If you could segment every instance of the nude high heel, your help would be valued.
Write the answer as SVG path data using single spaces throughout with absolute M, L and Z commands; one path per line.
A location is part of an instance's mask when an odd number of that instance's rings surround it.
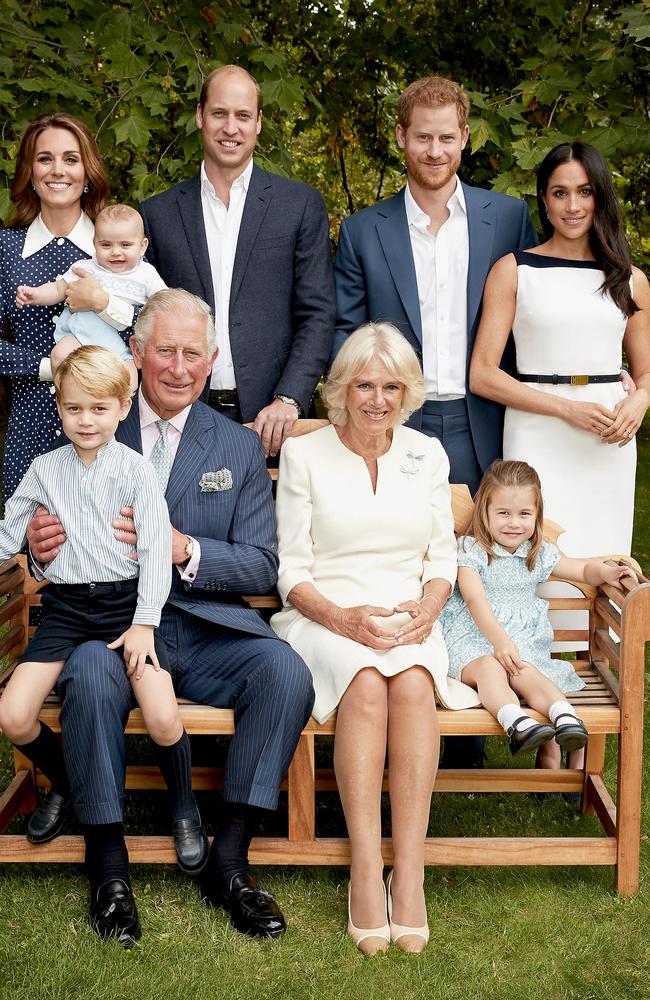
M 401 950 L 410 953 L 419 954 L 424 951 L 429 940 L 429 928 L 427 923 L 420 927 L 410 927 L 394 923 L 392 919 L 392 902 L 391 887 L 393 872 L 392 870 L 388 876 L 386 882 L 387 904 L 390 932 L 390 940 Z M 409 936 L 420 937 L 423 941 L 422 947 L 404 947 L 399 944 L 400 939 L 404 938 Z
M 388 924 L 375 928 L 370 929 L 358 928 L 353 924 L 351 916 L 351 882 L 348 891 L 348 921 L 347 932 L 354 942 L 359 950 L 367 957 L 372 957 L 377 954 L 385 954 L 390 943 L 391 937 L 390 928 Z M 360 947 L 362 942 L 370 938 L 374 938 L 385 941 L 386 947 L 379 945 L 373 950 L 366 950 Z M 384 897 L 386 901 L 386 889 L 382 882 L 384 890 Z

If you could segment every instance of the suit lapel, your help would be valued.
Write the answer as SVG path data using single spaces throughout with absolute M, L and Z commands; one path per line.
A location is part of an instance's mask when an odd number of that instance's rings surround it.
M 496 212 L 493 200 L 487 191 L 463 185 L 467 212 L 469 240 L 469 257 L 467 291 L 467 314 L 468 342 L 470 346 L 474 338 L 476 320 L 483 293 L 485 283 L 492 261 L 492 251 L 495 233 Z
M 181 221 L 185 231 L 187 244 L 187 250 L 179 247 L 178 253 L 188 252 L 193 260 L 202 286 L 204 299 L 214 311 L 214 291 L 207 240 L 201 202 L 200 174 L 178 187 L 177 196 L 177 203 Z
M 233 267 L 230 298 L 231 303 L 235 301 L 246 269 L 251 252 L 257 239 L 258 233 L 270 204 L 272 196 L 271 189 L 272 185 L 271 176 L 254 165 L 250 180 L 241 221 Z
M 376 224 L 376 230 L 387 264 L 414 333 L 420 343 L 422 343 L 422 327 L 416 276 L 408 225 L 404 203 L 404 190 L 389 200 L 380 208 L 380 217 Z
M 207 415 L 201 405 L 193 405 L 188 416 L 171 470 L 165 496 L 167 501 L 170 517 L 179 502 L 205 470 L 204 464 L 205 451 L 210 442 L 211 418 L 208 410 Z

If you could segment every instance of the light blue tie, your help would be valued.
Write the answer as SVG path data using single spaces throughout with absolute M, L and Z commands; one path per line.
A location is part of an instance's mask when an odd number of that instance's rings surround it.
M 155 422 L 159 432 L 159 436 L 153 447 L 150 457 L 150 461 L 153 466 L 159 481 L 163 495 L 165 494 L 172 464 L 171 457 L 171 452 L 168 439 L 168 426 L 169 422 L 161 419 Z

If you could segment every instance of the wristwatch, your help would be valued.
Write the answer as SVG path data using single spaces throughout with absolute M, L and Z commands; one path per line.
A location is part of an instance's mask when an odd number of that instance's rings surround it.
M 301 416 L 302 412 L 302 408 L 299 402 L 292 397 L 278 393 L 273 396 L 274 399 L 278 399 L 287 404 L 293 405 L 296 409 L 299 417 Z

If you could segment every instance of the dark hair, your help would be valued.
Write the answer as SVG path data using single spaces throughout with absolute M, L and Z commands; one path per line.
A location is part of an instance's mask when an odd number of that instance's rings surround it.
M 639 310 L 630 292 L 631 258 L 629 248 L 624 232 L 620 205 L 608 166 L 602 154 L 592 145 L 581 142 L 560 144 L 552 149 L 542 161 L 537 174 L 537 198 L 540 217 L 544 233 L 547 239 L 551 237 L 554 230 L 547 217 L 543 197 L 547 190 L 552 173 L 561 164 L 575 160 L 582 164 L 589 178 L 596 202 L 593 223 L 589 233 L 590 247 L 595 258 L 602 267 L 605 277 L 600 290 L 608 293 L 625 316 L 630 316 Z
M 79 144 L 81 159 L 86 172 L 88 192 L 81 195 L 81 208 L 93 222 L 105 204 L 109 191 L 109 181 L 95 139 L 85 124 L 67 113 L 61 112 L 42 116 L 28 125 L 20 145 L 15 173 L 11 186 L 11 200 L 16 210 L 9 226 L 28 226 L 37 216 L 40 210 L 40 202 L 32 187 L 32 170 L 37 139 L 47 128 L 55 128 L 69 131 L 75 136 Z

